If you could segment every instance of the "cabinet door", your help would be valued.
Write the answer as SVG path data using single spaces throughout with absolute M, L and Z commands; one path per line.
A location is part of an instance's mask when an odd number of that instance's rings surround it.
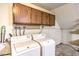
M 55 23 L 55 15 L 51 15 L 51 13 L 49 18 L 50 20 L 50 24 L 48 25 L 52 26 L 53 25 L 54 27 Z
M 19 24 L 29 24 L 31 22 L 30 19 L 31 8 L 21 4 L 17 3 L 15 4 L 13 4 L 13 17 L 14 23 Z
M 33 24 L 37 24 L 37 25 L 41 24 L 41 11 L 34 9 L 32 9 L 31 13 L 32 11 L 31 16 L 31 23 Z
M 49 25 L 49 14 L 44 12 L 42 12 L 42 24 L 45 25 Z

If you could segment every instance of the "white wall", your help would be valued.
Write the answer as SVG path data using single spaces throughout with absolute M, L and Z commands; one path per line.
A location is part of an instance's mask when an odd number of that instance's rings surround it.
M 57 20 L 59 24 L 62 29 L 68 29 L 72 27 L 73 27 L 73 24 L 74 26 L 76 22 L 75 21 L 79 19 L 79 13 L 77 8 L 75 4 L 64 4 L 64 5 L 57 8 L 51 11 L 55 13 L 53 14 L 56 14 L 57 18 Z
M 68 31 L 70 30 L 64 30 L 66 29 L 62 30 L 64 29 L 61 30 L 62 34 L 62 42 L 67 42 L 72 40 L 72 36 L 70 32 Z
M 72 40 L 79 40 L 79 34 L 72 34 Z M 74 9 L 78 9 L 76 11 L 78 14 L 79 16 L 79 3 L 76 3 L 75 6 L 76 8 Z M 78 28 L 79 30 L 79 25 L 76 26 L 71 30 L 76 31 Z M 77 22 L 78 24 L 79 22 L 79 18 Z
M 12 9 L 12 4 L 9 4 L 9 3 L 8 4 L 7 3 L 0 3 L 0 29 L 1 29 L 1 26 L 6 26 L 6 29 L 7 29 L 6 34 L 7 34 L 6 37 L 6 38 L 9 32 L 11 32 L 11 26 L 12 26 L 12 14 L 11 11 L 13 11 L 11 10 Z M 2 38 L 0 37 L 0 38 Z M 0 31 L 1 32 L 1 31 Z M 1 39 L 0 40 L 1 40 Z
M 77 10 L 75 5 L 73 4 L 66 4 L 64 5 L 59 7 L 51 11 L 56 15 L 56 20 L 60 26 L 61 30 L 61 41 L 63 42 L 67 42 L 72 40 L 72 35 L 69 31 L 71 30 L 69 28 L 73 26 L 75 23 L 74 22 L 76 19 L 77 21 L 79 17 L 78 14 L 78 10 Z

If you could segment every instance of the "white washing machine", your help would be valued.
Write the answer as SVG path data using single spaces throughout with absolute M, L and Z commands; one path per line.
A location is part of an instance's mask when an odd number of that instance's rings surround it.
M 33 34 L 32 36 L 34 37 L 32 39 L 37 42 L 41 45 L 41 56 L 55 56 L 55 41 L 53 41 L 53 39 L 46 38 L 46 35 L 44 34 Z
M 21 36 L 11 37 L 11 46 L 12 56 L 40 56 L 40 47 L 38 43 L 34 41 L 31 40 L 31 36 L 29 35 L 24 35 L 26 36 Z

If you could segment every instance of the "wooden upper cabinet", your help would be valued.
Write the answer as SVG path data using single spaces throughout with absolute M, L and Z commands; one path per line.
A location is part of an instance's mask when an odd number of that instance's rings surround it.
M 34 24 L 40 25 L 41 23 L 41 15 L 42 17 L 41 11 L 37 10 L 32 8 L 31 15 L 31 23 Z
M 14 22 L 13 20 L 14 24 L 29 24 L 31 22 L 30 17 L 31 12 L 31 8 L 24 5 L 18 3 L 14 3 L 13 6 L 13 18 Z
M 55 24 L 55 15 L 51 15 L 50 13 L 49 17 L 50 21 L 49 25 L 52 26 L 56 25 Z
M 42 24 L 45 25 L 49 25 L 49 14 L 44 12 L 42 12 Z
M 47 26 L 52 25 L 50 26 L 54 25 L 55 25 L 55 16 L 45 12 L 40 11 L 36 9 L 23 5 L 18 3 L 14 3 L 13 6 L 13 23 L 16 24 L 21 24 L 19 25 L 24 24 L 25 24 L 29 25 L 27 24 L 32 25 L 49 25 Z

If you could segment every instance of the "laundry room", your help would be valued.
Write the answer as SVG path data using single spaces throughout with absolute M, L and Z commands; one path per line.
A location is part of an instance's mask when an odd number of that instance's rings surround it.
M 0 20 L 1 18 L 0 23 L 0 56 L 79 56 L 79 47 L 78 49 L 79 42 L 78 44 L 79 38 L 79 33 L 77 32 L 79 32 L 78 28 L 79 30 L 79 14 L 78 16 L 79 10 L 79 5 L 77 2 L 76 4 L 72 3 L 73 4 L 69 3 L 0 3 Z

